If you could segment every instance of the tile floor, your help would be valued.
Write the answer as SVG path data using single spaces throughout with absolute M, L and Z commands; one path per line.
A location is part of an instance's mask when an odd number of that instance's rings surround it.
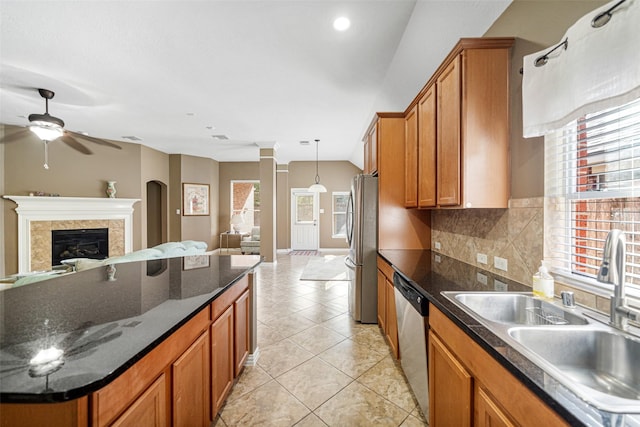
M 348 314 L 347 297 L 347 283 L 338 281 L 300 281 L 299 277 L 310 257 L 279 254 L 276 263 L 263 263 L 258 269 L 257 294 L 259 359 L 256 366 L 246 367 L 237 382 L 219 416 L 212 425 L 216 427 L 233 426 L 422 426 L 427 424 L 417 405 L 399 365 L 393 358 L 377 325 L 364 325 L 354 322 Z

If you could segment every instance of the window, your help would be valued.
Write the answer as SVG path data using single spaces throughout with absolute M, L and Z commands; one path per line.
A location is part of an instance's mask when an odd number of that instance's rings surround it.
M 607 287 L 590 279 L 595 279 L 600 265 L 604 243 L 609 231 L 615 228 L 624 230 L 626 239 L 627 283 L 640 289 L 640 98 L 623 106 L 588 115 L 545 137 L 545 259 L 550 261 L 554 272 L 602 287 Z
M 231 208 L 230 220 L 232 228 L 238 231 L 246 233 L 250 232 L 253 226 L 260 226 L 260 185 L 259 181 L 231 181 L 231 192 L 230 196 Z
M 332 192 L 332 237 L 337 238 L 342 237 L 346 238 L 346 213 L 349 196 L 349 192 Z

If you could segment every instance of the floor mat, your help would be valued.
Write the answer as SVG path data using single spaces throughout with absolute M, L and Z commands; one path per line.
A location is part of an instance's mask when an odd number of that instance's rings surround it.
M 303 270 L 300 280 L 333 281 L 331 280 L 340 281 L 349 280 L 347 272 L 347 268 L 344 263 L 344 256 L 327 255 L 320 257 L 312 257 Z
M 318 255 L 318 251 L 312 250 L 293 250 L 289 252 L 289 255 L 312 256 L 316 256 Z

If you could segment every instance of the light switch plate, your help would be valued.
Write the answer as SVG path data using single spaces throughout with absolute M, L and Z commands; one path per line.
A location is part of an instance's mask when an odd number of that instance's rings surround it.
M 487 285 L 488 281 L 488 279 L 486 275 L 482 273 L 478 272 L 477 273 L 477 281 L 482 284 L 485 285 Z
M 434 243 L 434 247 L 436 250 L 440 250 L 441 248 L 441 243 L 437 241 L 435 242 Z
M 507 259 L 495 256 L 494 259 L 494 266 L 497 270 L 498 269 L 505 271 L 508 271 L 508 264 Z

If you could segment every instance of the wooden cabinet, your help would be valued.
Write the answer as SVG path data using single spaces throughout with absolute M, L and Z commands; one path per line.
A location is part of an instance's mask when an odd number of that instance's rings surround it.
M 195 427 L 199 426 L 206 427 L 210 424 L 209 412 L 210 408 L 209 397 L 210 359 L 209 334 L 205 332 L 172 364 L 173 404 L 172 426 Z
M 460 90 L 461 85 L 460 56 L 456 56 L 453 60 L 437 79 L 437 168 L 437 204 L 441 206 L 455 206 L 461 203 L 461 155 L 460 124 L 461 105 Z
M 477 39 L 461 39 L 404 113 L 407 126 L 406 140 L 407 176 L 405 180 L 406 206 L 423 208 L 436 207 L 491 208 L 504 208 L 508 206 L 510 176 L 509 169 L 509 76 L 510 49 L 514 40 L 510 38 L 481 38 Z M 417 139 L 414 135 L 414 118 L 417 108 Z M 417 152 L 417 167 L 413 164 Z
M 166 396 L 165 375 L 163 374 L 137 399 L 131 405 L 112 425 L 114 427 L 163 427 L 168 425 L 166 414 Z
M 430 332 L 428 343 L 428 363 L 430 387 L 429 397 L 430 419 L 430 425 L 457 426 L 467 426 L 471 425 L 472 377 L 443 343 L 439 340 L 437 336 Z
M 233 306 L 229 306 L 213 323 L 211 327 L 211 360 L 212 366 L 211 407 L 212 419 L 216 416 L 233 385 L 234 376 L 233 327 Z
M 215 418 L 234 384 L 234 379 L 240 372 L 248 354 L 249 348 L 249 325 L 250 301 L 248 287 L 248 278 L 244 277 L 222 296 L 213 302 L 211 308 L 213 322 L 210 329 L 211 343 L 211 419 Z
M 386 331 L 386 280 L 384 275 L 379 268 L 377 271 L 377 314 L 378 324 L 382 331 Z
M 427 249 L 431 248 L 430 212 L 405 208 L 405 194 L 403 190 L 405 183 L 405 113 L 377 113 L 371 126 L 376 128 L 378 155 L 377 159 L 378 173 L 378 249 Z
M 475 399 L 474 404 L 475 409 L 474 416 L 474 425 L 478 427 L 514 427 L 516 426 L 502 410 L 485 389 L 481 387 L 477 387 L 474 395 Z
M 416 104 L 408 113 L 405 118 L 405 203 L 405 207 L 410 208 L 418 206 L 418 182 L 416 178 L 418 174 L 418 108 Z
M 373 122 L 365 135 L 364 142 L 364 153 L 365 157 L 364 162 L 364 168 L 363 173 L 368 174 L 377 174 L 378 170 L 378 126 L 377 122 Z
M 399 358 L 398 334 L 397 327 L 397 322 L 393 284 L 393 268 L 379 256 L 377 260 L 378 270 L 378 318 L 379 324 L 395 358 Z
M 566 426 L 567 423 L 464 332 L 435 307 L 431 304 L 429 320 L 430 327 L 428 347 L 429 351 L 429 371 L 430 425 L 513 426 L 537 426 L 541 425 Z
M 239 376 L 243 368 L 249 353 L 250 342 L 249 329 L 250 302 L 249 297 L 249 292 L 247 289 L 234 303 L 234 373 L 235 377 Z
M 418 208 L 427 208 L 436 206 L 436 172 L 437 168 L 436 161 L 436 130 L 437 126 L 436 115 L 436 85 L 430 85 L 417 103 L 418 115 L 418 163 L 417 167 L 418 171 L 418 178 L 417 182 L 418 190 Z

